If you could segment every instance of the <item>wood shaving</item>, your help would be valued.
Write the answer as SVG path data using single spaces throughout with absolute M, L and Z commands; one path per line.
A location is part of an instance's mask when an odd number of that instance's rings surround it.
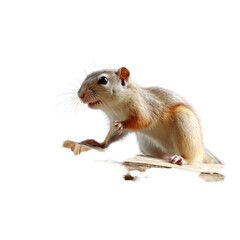
M 76 142 L 68 140 L 66 140 L 65 142 L 64 140 L 63 146 L 64 148 L 68 148 L 72 150 L 71 151 L 76 155 L 78 155 L 82 152 L 91 150 L 91 147 L 89 147 L 85 145 L 80 144 Z

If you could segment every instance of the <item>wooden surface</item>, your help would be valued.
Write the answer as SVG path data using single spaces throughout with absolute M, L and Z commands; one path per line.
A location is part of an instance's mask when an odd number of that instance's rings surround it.
M 169 161 L 157 158 L 142 156 L 143 155 L 138 155 L 134 157 L 129 159 L 127 159 L 123 164 L 129 168 L 134 167 L 142 168 L 142 170 L 153 167 L 177 168 L 179 169 L 197 172 L 204 173 L 217 173 L 221 170 L 223 169 L 224 165 L 218 164 L 198 164 L 200 163 L 186 164 L 181 166 L 179 165 L 170 163 Z
M 78 143 L 70 140 L 67 140 L 63 142 L 63 146 L 64 148 L 68 148 L 72 150 L 71 151 L 75 154 L 73 155 L 78 155 L 85 151 L 88 151 L 93 149 L 94 150 L 100 151 L 104 151 L 104 149 L 98 147 L 94 147 L 83 144 Z
M 219 175 L 219 171 L 223 169 L 224 165 L 220 164 L 201 164 L 197 163 L 181 165 L 173 164 L 166 160 L 161 159 L 152 157 L 148 157 L 143 155 L 138 155 L 134 157 L 126 160 L 123 164 L 129 172 L 135 170 L 141 172 L 145 172 L 149 168 L 176 168 L 184 170 L 198 172 L 200 173 L 199 177 L 208 182 L 219 181 L 224 181 L 224 175 L 220 174 Z M 62 147 L 69 148 L 76 156 L 82 152 L 87 151 L 94 149 L 100 151 L 104 150 L 99 148 L 81 144 L 69 140 L 65 140 Z M 134 180 L 137 178 L 133 177 L 129 173 L 125 176 L 125 180 Z M 112 132 L 110 129 L 110 136 L 112 136 Z

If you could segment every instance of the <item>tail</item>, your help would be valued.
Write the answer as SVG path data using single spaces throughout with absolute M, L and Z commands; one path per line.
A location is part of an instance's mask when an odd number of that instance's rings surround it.
M 211 153 L 208 149 L 204 148 L 204 163 L 210 163 L 219 164 L 223 164 L 215 155 Z

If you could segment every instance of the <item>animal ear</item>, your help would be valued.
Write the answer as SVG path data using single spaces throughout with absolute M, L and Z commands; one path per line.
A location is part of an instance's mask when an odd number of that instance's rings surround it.
M 125 86 L 126 82 L 127 81 L 129 76 L 130 76 L 130 73 L 128 69 L 124 67 L 121 67 L 118 71 L 118 75 L 121 80 L 122 85 Z

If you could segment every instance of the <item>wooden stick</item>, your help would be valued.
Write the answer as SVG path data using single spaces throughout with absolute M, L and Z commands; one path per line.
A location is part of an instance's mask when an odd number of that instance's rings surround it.
M 134 157 L 126 160 L 123 164 L 126 166 L 132 167 L 136 166 L 148 168 L 155 167 L 177 168 L 179 169 L 197 172 L 204 173 L 217 173 L 221 170 L 223 169 L 224 165 L 220 164 L 208 164 L 196 163 L 181 165 L 173 164 L 166 160 L 161 159 L 157 158 L 140 155 L 138 155 Z

